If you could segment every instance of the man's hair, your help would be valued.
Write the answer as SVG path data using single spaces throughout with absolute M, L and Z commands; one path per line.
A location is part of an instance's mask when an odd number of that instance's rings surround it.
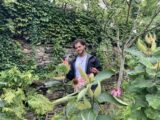
M 78 39 L 80 38 L 77 39 L 73 42 L 72 47 L 75 48 L 75 46 L 78 42 L 79 43 L 82 45 L 86 46 L 86 42 L 82 39 Z

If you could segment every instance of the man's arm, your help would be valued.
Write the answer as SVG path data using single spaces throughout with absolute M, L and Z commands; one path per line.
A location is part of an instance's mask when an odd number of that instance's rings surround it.
M 93 66 L 94 64 L 94 66 L 90 68 L 91 73 L 97 74 L 98 72 L 102 70 L 102 68 L 99 61 L 95 56 L 94 58 Z

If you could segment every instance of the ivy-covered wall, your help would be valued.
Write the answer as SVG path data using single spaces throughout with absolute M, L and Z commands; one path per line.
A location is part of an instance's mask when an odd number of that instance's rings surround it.
M 10 33 L 14 39 L 22 39 L 32 43 L 51 43 L 60 42 L 60 44 L 65 45 L 68 43 L 72 42 L 76 37 L 81 37 L 86 39 L 88 43 L 95 43 L 99 40 L 101 39 L 100 33 L 101 31 L 100 26 L 94 17 L 94 15 L 87 12 L 77 12 L 67 9 L 58 8 L 52 4 L 47 0 L 17 0 L 17 2 L 4 2 L 0 5 L 1 17 L 1 24 L 5 24 L 4 32 L 5 31 L 7 31 L 8 35 Z
M 0 38 L 2 42 L 0 46 L 1 52 L 2 57 L 0 63 L 1 61 L 0 70 L 5 69 L 9 66 L 16 65 L 15 59 L 19 60 L 24 57 L 19 57 L 20 51 L 16 44 L 15 40 L 22 40 L 28 43 L 36 45 L 39 44 L 53 44 L 53 57 L 59 59 L 63 52 L 62 48 L 71 47 L 71 44 L 75 38 L 79 37 L 80 38 L 85 38 L 90 47 L 96 47 L 101 40 L 101 26 L 97 20 L 95 19 L 94 14 L 87 12 L 83 11 L 80 12 L 65 8 L 57 8 L 54 4 L 49 2 L 49 0 L 15 0 L 17 1 L 9 0 L 2 0 L 0 3 Z M 11 43 L 15 47 L 11 48 L 11 47 L 7 48 Z M 18 61 L 16 61 L 19 65 L 24 64 Z M 14 51 L 14 56 L 13 54 Z
M 28 56 L 25 55 L 21 50 L 21 45 L 16 41 L 12 39 L 7 36 L 2 36 L 1 34 L 0 39 L 0 71 L 7 69 L 9 69 L 15 66 L 16 66 L 21 70 L 31 70 L 36 68 L 34 59 L 32 59 Z

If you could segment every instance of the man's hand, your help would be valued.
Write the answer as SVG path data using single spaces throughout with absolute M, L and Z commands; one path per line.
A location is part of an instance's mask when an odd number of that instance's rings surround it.
M 94 74 L 97 74 L 99 72 L 95 67 L 91 67 L 93 68 L 90 68 L 90 72 Z

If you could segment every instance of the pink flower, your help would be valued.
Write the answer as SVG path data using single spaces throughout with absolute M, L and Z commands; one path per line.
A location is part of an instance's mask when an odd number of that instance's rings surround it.
M 74 79 L 73 80 L 73 87 L 75 92 L 78 92 L 85 84 L 86 86 L 86 80 L 81 77 L 79 77 Z
M 121 88 L 113 88 L 111 92 L 111 95 L 115 97 L 120 97 L 122 93 Z

